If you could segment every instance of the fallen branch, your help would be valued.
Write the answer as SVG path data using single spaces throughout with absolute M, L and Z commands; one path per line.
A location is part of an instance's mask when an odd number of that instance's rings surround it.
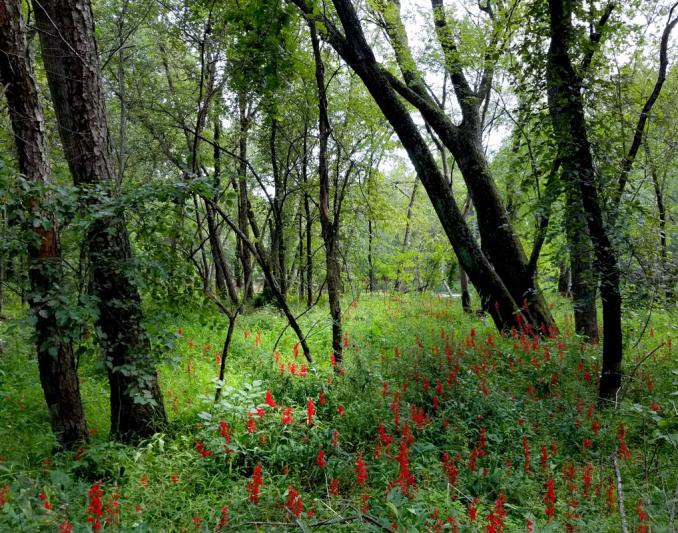
M 668 529 L 669 533 L 676 533 L 677 531 L 674 526 L 675 523 L 676 509 L 678 505 L 678 484 L 677 482 L 674 492 L 672 501 L 670 503 L 669 520 L 668 524 L 669 528 Z
M 375 518 L 367 514 L 360 513 L 345 517 L 332 518 L 308 524 L 303 524 L 297 520 L 293 523 L 277 522 L 253 521 L 243 522 L 232 525 L 227 529 L 241 529 L 246 526 L 269 527 L 300 528 L 314 528 L 357 521 L 369 523 L 384 531 L 390 531 L 390 529 L 382 524 Z
M 625 513 L 624 502 L 623 488 L 621 474 L 619 467 L 617 453 L 615 452 L 612 456 L 612 460 L 617 483 L 617 490 L 618 508 L 620 516 L 621 526 L 622 533 L 628 533 L 628 527 Z

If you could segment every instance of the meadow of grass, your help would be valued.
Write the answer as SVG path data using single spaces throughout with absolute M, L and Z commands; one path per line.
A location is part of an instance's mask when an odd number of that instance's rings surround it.
M 674 326 L 669 314 L 627 314 L 626 380 L 617 408 L 600 408 L 595 401 L 601 350 L 582 343 L 572 332 L 564 299 L 556 310 L 562 330 L 559 336 L 533 338 L 518 332 L 500 337 L 486 320 L 463 314 L 457 301 L 434 295 L 366 295 L 345 305 L 345 364 L 341 372 L 332 367 L 326 306 L 318 307 L 300 319 L 317 362 L 308 366 L 288 330 L 274 346 L 286 323 L 273 308 L 261 308 L 241 317 L 227 362 L 223 397 L 214 404 L 215 383 L 227 321 L 208 304 L 175 311 L 149 309 L 149 326 L 160 361 L 160 375 L 169 421 L 166 431 L 132 447 L 109 441 L 107 381 L 95 347 L 83 342 L 78 371 L 92 441 L 77 452 L 56 453 L 30 342 L 30 328 L 23 321 L 4 322 L 0 334 L 6 344 L 0 359 L 0 531 L 265 531 L 295 529 L 303 531 L 557 531 L 616 532 L 622 529 L 618 483 L 612 460 L 616 457 L 623 491 L 624 516 L 629 531 L 667 531 L 678 474 L 678 369 L 671 343 Z

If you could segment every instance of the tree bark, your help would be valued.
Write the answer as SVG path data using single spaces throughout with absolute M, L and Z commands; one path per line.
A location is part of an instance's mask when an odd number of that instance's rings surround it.
M 88 440 L 88 432 L 81 399 L 72 345 L 68 332 L 55 315 L 60 305 L 64 305 L 61 258 L 56 220 L 40 210 L 41 198 L 34 196 L 28 199 L 29 211 L 28 226 L 33 236 L 28 246 L 30 292 L 29 305 L 35 320 L 36 347 L 40 379 L 48 409 L 52 430 L 61 448 L 71 449 Z M 29 50 L 26 27 L 21 17 L 21 2 L 17 0 L 0 0 L 0 81 L 4 86 L 15 142 L 19 171 L 34 187 L 47 184 L 50 172 L 45 124 Z
M 92 286 L 98 301 L 99 312 L 98 323 L 103 335 L 102 340 L 111 393 L 111 435 L 124 440 L 150 436 L 164 425 L 166 417 L 149 340 L 142 323 L 143 315 L 140 296 L 127 271 L 132 253 L 123 213 L 113 213 L 95 217 L 87 232 L 87 247 L 92 270 Z M 104 208 L 106 191 L 114 186 L 113 156 L 106 118 L 104 96 L 101 82 L 91 6 L 88 0 L 56 0 L 48 3 L 35 0 L 33 4 L 41 43 L 42 55 L 65 155 L 75 184 L 82 189 L 91 209 Z
M 309 26 L 315 63 L 315 74 L 317 87 L 319 114 L 319 142 L 318 163 L 319 185 L 319 210 L 322 234 L 325 246 L 327 284 L 330 313 L 332 321 L 332 348 L 337 366 L 341 366 L 343 357 L 341 303 L 341 271 L 338 259 L 338 217 L 331 216 L 330 201 L 330 188 L 327 158 L 327 148 L 330 131 L 325 86 L 324 65 L 322 59 L 318 37 L 316 31 L 315 22 L 311 20 Z
M 276 118 L 271 116 L 271 128 L 269 140 L 269 144 L 273 175 L 274 185 L 274 193 L 271 206 L 272 212 L 272 217 L 270 259 L 272 272 L 277 281 L 282 295 L 286 298 L 287 290 L 286 259 L 286 250 L 284 238 L 284 220 L 283 216 L 284 200 L 286 194 L 284 181 L 281 176 L 278 164 L 276 140 L 278 123 Z
M 596 301 L 597 285 L 597 276 L 594 263 L 595 259 L 587 226 L 586 217 L 579 192 L 576 188 L 567 187 L 567 203 L 565 212 L 567 237 L 570 257 L 571 287 L 571 293 L 575 327 L 575 332 L 592 343 L 598 342 L 598 327 Z
M 239 94 L 238 98 L 239 118 L 239 160 L 238 183 L 238 225 L 241 232 L 245 238 L 249 239 L 248 208 L 247 163 L 248 136 L 249 122 L 247 115 L 247 102 L 244 94 Z M 242 267 L 242 274 L 244 290 L 244 300 L 251 300 L 254 294 L 253 289 L 253 270 L 251 254 L 249 249 L 240 237 L 238 240 L 238 253 Z
M 600 276 L 600 288 L 603 305 L 603 329 L 604 339 L 602 372 L 600 381 L 599 396 L 601 400 L 612 400 L 621 385 L 622 343 L 620 276 L 616 253 L 604 223 L 601 201 L 597 190 L 593 160 L 587 134 L 581 90 L 581 82 L 574 69 L 569 55 L 568 44 L 572 36 L 571 4 L 566 0 L 549 0 L 550 24 L 550 34 L 551 40 L 547 56 L 547 69 L 548 105 L 559 151 L 559 156 L 563 162 L 563 178 L 567 186 L 574 188 L 580 194 Z

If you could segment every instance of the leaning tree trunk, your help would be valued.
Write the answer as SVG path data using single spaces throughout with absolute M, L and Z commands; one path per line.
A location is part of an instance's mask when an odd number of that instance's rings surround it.
M 343 36 L 329 21 L 324 21 L 328 29 L 327 38 L 333 47 L 358 75 L 397 134 L 425 188 L 443 228 L 462 266 L 468 273 L 471 281 L 477 289 L 483 303 L 490 313 L 497 328 L 503 330 L 519 325 L 517 317 L 520 313 L 514 300 L 504 284 L 480 249 L 464 220 L 450 188 L 406 107 L 400 100 L 390 83 L 386 73 L 380 67 L 363 33 L 353 5 L 347 0 L 332 0 L 347 36 Z M 293 0 L 308 15 L 312 16 L 310 9 L 304 2 Z
M 310 20 L 309 25 L 315 62 L 315 72 L 318 96 L 319 116 L 319 143 L 318 162 L 319 184 L 319 209 L 322 234 L 325 245 L 327 284 L 331 318 L 332 322 L 332 348 L 336 363 L 340 367 L 343 357 L 341 305 L 341 292 L 340 265 L 338 259 L 338 216 L 331 217 L 328 167 L 327 162 L 327 148 L 330 131 L 325 87 L 324 66 L 321 55 L 319 43 L 314 22 Z
M 101 331 L 110 388 L 111 434 L 124 440 L 151 435 L 163 426 L 166 419 L 157 373 L 151 353 L 150 341 L 144 328 L 140 295 L 127 270 L 133 256 L 123 213 L 96 215 L 87 232 L 86 240 L 92 272 L 92 288 L 98 300 L 98 325 Z M 100 75 L 92 12 L 89 0 L 60 0 L 41 2 L 35 0 L 33 4 L 41 43 L 42 55 L 65 155 L 75 184 L 87 193 L 84 197 L 90 208 L 96 213 L 98 209 L 106 208 L 106 190 L 112 188 L 115 180 L 112 150 L 106 118 L 104 97 Z
M 549 110 L 561 159 L 563 163 L 563 178 L 567 186 L 575 188 L 581 197 L 601 279 L 600 288 L 603 307 L 603 329 L 604 339 L 602 372 L 600 381 L 599 396 L 601 400 L 612 400 L 621 386 L 622 342 L 620 275 L 616 253 L 603 219 L 602 204 L 597 189 L 592 156 L 587 134 L 580 80 L 574 69 L 569 55 L 568 46 L 572 34 L 571 5 L 567 0 L 549 0 L 550 24 L 550 44 L 547 57 L 547 81 Z
M 381 4 L 384 26 L 390 40 L 405 83 L 389 73 L 385 72 L 392 87 L 417 107 L 426 121 L 453 155 L 463 177 L 476 210 L 478 226 L 484 253 L 515 302 L 523 306 L 523 312 L 535 331 L 555 329 L 555 322 L 542 293 L 529 269 L 528 259 L 512 226 L 507 212 L 489 168 L 482 141 L 483 121 L 479 107 L 489 95 L 493 71 L 490 60 L 486 62 L 479 90 L 473 90 L 464 74 L 454 36 L 448 24 L 442 0 L 431 0 L 434 25 L 463 119 L 458 127 L 430 95 L 411 53 L 407 33 L 400 16 L 400 1 L 386 0 Z M 337 10 L 340 14 L 347 0 L 334 0 Z M 438 188 L 443 187 L 446 182 L 443 176 Z
M 56 221 L 40 209 L 41 198 L 34 196 L 28 199 L 29 210 L 28 227 L 32 235 L 28 246 L 30 291 L 29 304 L 35 320 L 36 343 L 40 378 L 49 413 L 52 430 L 62 448 L 72 448 L 89 439 L 82 405 L 72 345 L 67 330 L 56 318 L 62 296 L 58 293 L 64 285 Z M 19 171 L 31 185 L 39 186 L 47 184 L 50 171 L 45 124 L 30 56 L 26 27 L 22 19 L 20 0 L 0 0 L 0 82 L 4 86 L 16 147 Z

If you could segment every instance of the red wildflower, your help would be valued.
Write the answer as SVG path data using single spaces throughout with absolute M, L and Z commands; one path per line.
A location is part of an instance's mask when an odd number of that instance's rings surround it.
M 43 508 L 48 511 L 52 508 L 51 504 L 48 499 L 47 495 L 43 492 L 42 491 L 39 495 L 39 499 L 44 502 L 43 503 Z
M 296 342 L 293 346 L 293 351 L 295 359 L 297 359 L 299 356 L 299 342 Z
M 323 391 L 320 391 L 319 394 L 319 402 L 322 406 L 323 405 L 327 403 L 327 400 Z
M 218 530 L 223 527 L 228 527 L 229 525 L 229 510 L 228 506 L 223 506 L 221 510 L 221 516 L 216 528 L 218 532 Z
M 644 511 L 642 499 L 638 499 L 635 508 L 638 516 L 639 524 L 637 531 L 639 533 L 648 533 L 649 529 L 648 530 L 648 525 L 649 515 Z
M 267 389 L 265 399 L 266 406 L 267 405 L 273 408 L 277 407 L 277 405 L 272 396 L 270 389 Z
M 179 479 L 176 473 L 172 473 L 171 475 L 171 479 L 172 483 L 176 485 L 177 484 L 179 483 Z
M 319 466 L 320 468 L 324 468 L 325 467 L 327 463 L 325 457 L 325 453 L 323 449 L 320 449 L 317 454 L 315 464 Z
M 73 525 L 66 519 L 65 518 L 63 522 L 59 524 L 58 529 L 59 527 L 58 532 L 61 533 L 72 533 L 73 529 Z
M 361 506 L 360 511 L 363 513 L 368 513 L 369 511 L 369 494 L 365 494 L 360 498 Z
M 252 476 L 252 481 L 246 485 L 246 489 L 249 494 L 249 498 L 252 503 L 257 504 L 259 500 L 259 496 L 260 488 L 263 483 L 262 476 L 262 468 L 259 462 L 254 468 Z
M 624 424 L 620 424 L 618 430 L 617 434 L 619 442 L 618 449 L 618 455 L 622 458 L 627 459 L 631 459 L 631 453 L 626 444 L 625 439 L 625 429 Z
M 292 424 L 293 420 L 292 415 L 292 407 L 282 407 L 282 411 L 281 420 L 283 424 Z
M 468 514 L 471 521 L 475 521 L 477 517 L 476 499 L 474 498 L 469 505 L 468 510 Z
M 527 438 L 526 436 L 522 436 L 522 445 L 524 453 L 524 468 L 525 472 L 529 473 L 531 469 L 530 460 L 530 450 Z
M 346 332 L 344 332 L 343 341 L 343 346 L 344 348 L 348 348 L 349 344 L 349 340 L 348 333 Z
M 414 476 L 410 474 L 409 465 L 409 449 L 407 441 L 404 438 L 401 443 L 397 457 L 397 460 L 399 464 L 399 477 L 396 483 L 400 485 L 402 494 L 407 495 L 410 486 L 414 486 L 416 482 Z
M 314 399 L 309 398 L 307 401 L 307 425 L 311 425 L 313 424 L 313 420 L 316 410 L 315 404 L 313 400 Z
M 585 496 L 588 495 L 592 482 L 593 466 L 589 463 L 585 466 L 582 477 L 583 483 L 583 493 Z
M 460 457 L 458 454 L 454 459 L 451 459 L 448 453 L 444 452 L 442 455 L 443 468 L 448 478 L 448 483 L 451 487 L 455 487 L 458 477 L 458 469 L 456 464 Z M 454 492 L 453 494 L 453 500 L 454 498 Z
M 607 486 L 606 491 L 608 512 L 612 513 L 615 509 L 616 497 L 615 491 L 615 487 L 614 482 L 610 481 Z
M 591 447 L 593 442 L 592 439 L 588 438 L 584 438 L 582 444 L 585 449 L 587 449 Z
M 592 431 L 596 434 L 598 433 L 600 429 L 600 425 L 597 419 L 595 417 L 592 422 Z
M 201 524 L 203 520 L 203 518 L 197 516 L 193 516 L 192 519 L 195 529 L 200 529 Z
M 368 478 L 367 470 L 364 462 L 361 450 L 357 455 L 356 463 L 354 469 L 356 473 L 357 483 L 360 484 L 365 484 Z
M 250 416 L 248 420 L 247 427 L 247 432 L 250 433 L 255 433 L 259 430 L 258 429 L 252 416 Z
M 220 421 L 219 424 L 219 433 L 224 439 L 226 444 L 229 444 L 231 439 L 229 431 L 228 425 L 225 421 Z
M 93 531 L 97 532 L 102 529 L 102 524 L 101 519 L 103 515 L 103 503 L 102 499 L 103 495 L 102 485 L 102 481 L 97 481 L 91 487 L 88 494 L 88 499 L 89 503 L 87 509 L 87 513 L 88 517 L 86 521 L 92 525 Z
M 287 492 L 287 501 L 285 507 L 293 516 L 295 518 L 299 518 L 299 517 L 303 511 L 303 502 L 300 494 L 294 487 L 290 486 Z
M 541 468 L 545 470 L 548 466 L 548 451 L 547 447 L 543 446 L 541 447 L 540 448 L 540 464 Z
M 213 455 L 212 451 L 207 449 L 202 441 L 198 440 L 197 442 L 196 440 L 195 448 L 198 453 L 204 458 L 205 458 L 209 457 Z
M 336 479 L 332 479 L 330 483 L 329 490 L 329 494 L 332 496 L 337 496 L 339 493 L 339 487 L 338 480 Z
M 551 477 L 545 484 L 547 490 L 544 497 L 544 501 L 546 504 L 546 514 L 550 522 L 555 516 L 555 504 L 556 500 L 555 487 L 554 481 Z
M 341 416 L 343 416 L 345 412 L 344 406 L 341 404 L 339 404 L 337 408 L 338 414 Z
M 505 531 L 506 526 L 504 522 L 507 513 L 504 507 L 506 500 L 506 496 L 502 493 L 500 493 L 496 501 L 494 509 L 490 513 L 487 518 L 488 523 L 485 529 L 486 533 L 500 533 Z

